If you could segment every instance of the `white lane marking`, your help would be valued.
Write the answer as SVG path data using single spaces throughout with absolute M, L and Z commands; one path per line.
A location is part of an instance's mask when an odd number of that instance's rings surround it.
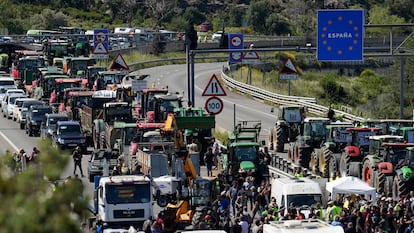
M 13 147 L 14 150 L 17 151 L 20 149 L 13 143 L 11 141 L 8 137 L 5 136 L 7 135 L 2 134 L 4 133 L 0 131 L 0 136 L 3 137 L 6 142 L 12 147 Z

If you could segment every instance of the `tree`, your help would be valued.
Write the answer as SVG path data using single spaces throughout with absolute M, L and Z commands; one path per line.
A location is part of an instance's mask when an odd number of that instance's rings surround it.
M 235 6 L 234 6 L 230 8 L 229 19 L 229 26 L 232 27 L 240 27 L 242 26 L 242 22 L 245 16 L 245 11 L 243 8 Z
M 30 20 L 31 22 L 31 26 L 32 28 L 41 29 L 58 29 L 60 25 L 61 26 L 68 26 L 69 17 L 61 12 L 59 12 L 46 8 L 39 14 L 33 15 Z
M 268 1 L 264 0 L 261 0 L 257 1 L 252 1 L 249 8 L 247 12 L 247 19 L 249 24 L 255 32 L 262 33 L 266 33 L 266 18 L 270 15 L 271 11 L 269 8 L 270 3 Z
M 273 35 L 285 35 L 292 32 L 291 31 L 290 26 L 287 19 L 276 13 L 272 13 L 266 20 L 266 23 L 267 33 Z
M 167 0 L 145 0 L 144 3 L 147 10 L 147 16 L 148 16 L 154 20 L 154 28 L 160 28 L 163 21 L 172 15 L 173 13 L 178 11 L 175 1 Z
M 369 12 L 368 23 L 371 24 L 401 24 L 405 22 L 403 18 L 400 17 L 395 15 L 391 15 L 389 9 L 385 7 L 381 6 L 373 6 Z M 390 29 L 388 28 L 375 27 L 373 28 L 367 28 L 367 32 L 379 35 L 385 35 L 389 34 Z M 393 32 L 400 32 L 403 30 L 400 28 L 395 28 L 394 27 Z
M 184 19 L 186 19 L 189 23 L 194 25 L 198 25 L 204 22 L 206 18 L 205 15 L 196 8 L 194 7 L 188 7 L 185 11 L 183 15 Z
M 2 198 L 2 210 L 0 214 L 0 221 L 2 232 L 24 232 L 28 233 L 51 232 L 80 232 L 80 222 L 86 218 L 87 202 L 83 200 L 82 195 L 83 187 L 81 181 L 73 178 L 68 179 L 64 182 L 59 182 L 61 173 L 63 171 L 70 156 L 64 156 L 61 151 L 51 148 L 48 142 L 42 142 L 40 147 L 41 153 L 36 164 L 31 164 L 26 171 L 16 174 L 12 168 L 14 163 L 13 154 L 9 152 L 4 155 L 0 164 L 0 195 Z

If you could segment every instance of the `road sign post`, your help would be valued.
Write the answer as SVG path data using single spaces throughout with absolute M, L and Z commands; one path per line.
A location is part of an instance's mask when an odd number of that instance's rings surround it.
M 289 58 L 285 61 L 279 72 L 279 79 L 288 80 L 288 94 L 290 97 L 290 81 L 293 80 L 297 80 L 299 77 L 299 73 L 297 68 L 293 60 Z
M 244 35 L 242 34 L 229 34 L 229 49 L 243 49 L 244 47 Z M 229 55 L 229 63 L 235 63 L 242 62 L 242 53 L 240 52 L 230 52 Z
M 224 104 L 223 106 L 223 101 L 219 98 L 216 96 L 226 96 L 226 93 L 224 89 L 220 83 L 216 75 L 214 74 L 213 74 L 205 88 L 202 94 L 202 96 L 210 96 L 210 97 L 205 103 L 205 108 L 208 113 L 212 115 L 214 115 L 218 114 L 222 111 Z
M 94 45 L 93 50 L 92 57 L 96 59 L 108 59 L 109 57 L 109 30 L 107 29 L 95 29 L 94 32 Z
M 349 61 L 354 60 L 363 61 L 363 46 L 364 12 L 361 8 L 358 10 L 318 10 L 317 43 L 317 61 Z

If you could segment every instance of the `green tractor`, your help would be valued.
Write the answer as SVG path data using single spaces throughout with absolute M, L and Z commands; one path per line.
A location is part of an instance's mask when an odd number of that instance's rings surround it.
M 397 177 L 404 172 L 405 176 L 407 177 L 407 168 L 402 169 L 405 165 L 407 157 L 411 151 L 406 148 L 414 146 L 412 143 L 405 143 L 401 136 L 387 135 L 369 136 L 370 146 L 369 151 L 363 160 L 362 173 L 362 180 L 371 186 L 376 188 L 378 193 L 384 194 L 387 196 L 397 197 L 402 194 L 406 194 L 407 189 L 399 187 L 404 185 L 397 180 L 405 177 Z M 395 169 L 400 169 L 400 174 L 397 174 Z M 396 178 L 397 184 L 393 183 Z
M 231 180 L 250 175 L 255 176 L 257 181 L 262 180 L 266 173 L 265 169 L 266 169 L 263 159 L 259 155 L 259 150 L 261 145 L 259 142 L 259 135 L 261 128 L 261 121 L 242 121 L 238 123 L 233 132 L 229 137 L 229 140 L 227 148 L 227 153 L 223 155 L 223 167 L 225 175 Z
M 315 173 L 319 172 L 322 176 L 326 178 L 331 177 L 338 170 L 339 164 L 340 159 L 342 151 L 347 144 L 348 133 L 347 128 L 351 128 L 354 126 L 350 123 L 342 122 L 334 122 L 327 125 L 326 128 L 327 136 L 320 149 L 315 149 L 312 153 L 309 168 Z
M 297 137 L 296 141 L 290 144 L 288 152 L 288 160 L 296 165 L 304 168 L 308 168 L 311 160 L 311 155 L 314 149 L 320 148 L 322 144 L 326 139 L 326 125 L 331 121 L 327 118 L 317 118 L 309 117 L 304 119 L 304 126 L 303 134 Z
M 283 152 L 284 150 L 285 143 L 296 141 L 296 137 L 300 135 L 303 129 L 303 122 L 306 111 L 305 107 L 297 106 L 279 106 L 277 120 L 275 124 L 274 128 L 269 130 L 268 143 L 267 143 L 270 150 L 274 150 L 274 149 L 278 152 Z
M 398 196 L 399 197 L 409 194 L 409 191 L 414 189 L 414 174 L 413 176 L 414 170 L 414 147 L 408 147 L 406 152 L 407 152 L 405 157 L 403 161 L 399 161 L 398 166 L 395 167 L 394 181 L 393 182 L 392 189 L 393 199 L 396 200 Z

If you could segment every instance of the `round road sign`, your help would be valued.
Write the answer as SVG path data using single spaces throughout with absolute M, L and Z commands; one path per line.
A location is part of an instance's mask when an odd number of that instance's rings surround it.
M 223 103 L 221 99 L 217 97 L 213 96 L 208 99 L 207 100 L 205 104 L 205 108 L 208 113 L 214 115 L 219 114 L 223 109 Z
M 238 36 L 234 36 L 231 40 L 231 43 L 233 47 L 239 47 L 242 43 L 242 39 Z
M 241 52 L 231 52 L 231 58 L 235 61 L 241 60 Z

